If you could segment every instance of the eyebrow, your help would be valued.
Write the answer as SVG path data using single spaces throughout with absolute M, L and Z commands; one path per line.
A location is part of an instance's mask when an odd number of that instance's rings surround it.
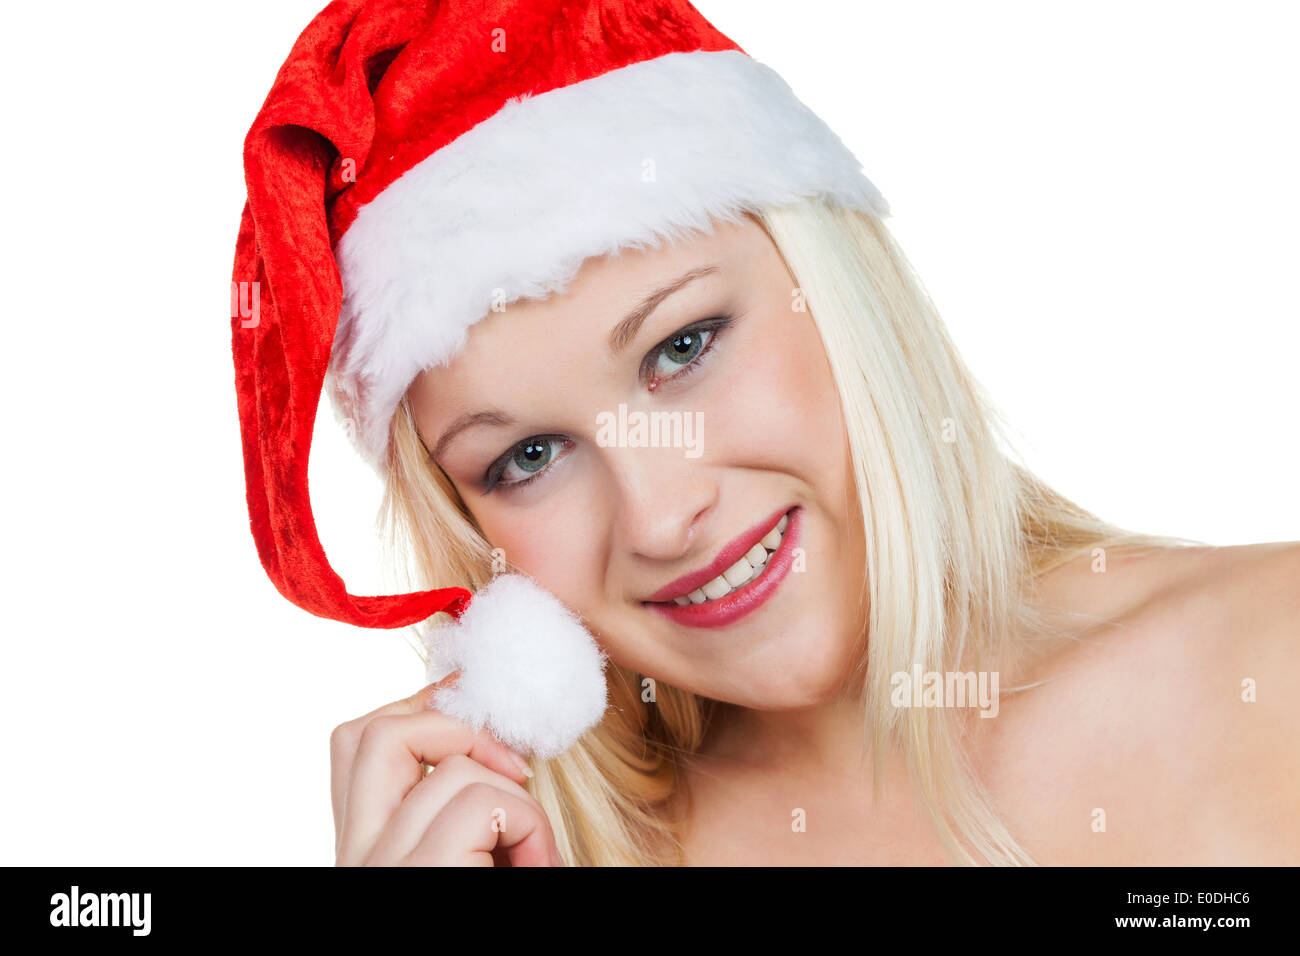
M 613 330 L 609 338 L 609 346 L 611 353 L 617 356 L 630 342 L 634 341 L 643 323 L 663 301 L 696 279 L 717 272 L 719 267 L 715 264 L 690 270 L 669 283 L 644 296 L 632 310 L 618 324 Z
M 499 409 L 491 409 L 464 415 L 454 421 L 442 434 L 429 456 L 430 461 L 436 463 L 451 440 L 461 432 L 469 428 L 482 425 L 501 427 L 515 425 L 515 419 Z
M 672 281 L 642 297 L 631 311 L 615 326 L 609 337 L 609 350 L 617 357 L 637 336 L 643 323 L 663 301 L 695 280 L 718 271 L 719 267 L 715 264 L 690 270 Z M 516 420 L 500 409 L 488 409 L 464 415 L 454 421 L 442 434 L 429 456 L 430 461 L 436 463 L 452 439 L 467 429 L 478 426 L 508 427 L 516 424 Z

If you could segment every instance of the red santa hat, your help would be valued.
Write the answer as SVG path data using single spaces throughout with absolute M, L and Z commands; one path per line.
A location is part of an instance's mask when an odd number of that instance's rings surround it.
M 400 628 L 444 610 L 459 618 L 472 596 L 461 586 L 388 596 L 353 596 L 330 566 L 317 535 L 308 488 L 308 458 L 320 398 L 326 391 L 361 454 L 378 469 L 385 465 L 390 419 L 420 370 L 449 362 L 465 344 L 467 329 L 501 303 L 563 291 L 586 258 L 675 240 L 763 207 L 814 197 L 887 216 L 888 208 L 851 153 L 774 71 L 751 58 L 684 0 L 337 0 L 311 21 L 292 49 L 244 141 L 247 190 L 232 277 L 233 350 L 251 526 L 262 563 L 281 594 L 314 614 L 365 627 Z

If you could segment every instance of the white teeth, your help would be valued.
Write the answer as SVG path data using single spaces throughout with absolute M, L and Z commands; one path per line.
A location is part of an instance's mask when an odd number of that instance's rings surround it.
M 719 576 L 687 595 L 674 598 L 674 603 L 679 606 L 703 603 L 707 600 L 715 600 L 746 584 L 761 572 L 766 565 L 771 553 L 779 548 L 784 531 L 788 524 L 788 516 L 783 516 L 776 527 L 739 560 Z
M 723 572 L 722 576 L 730 588 L 738 587 L 753 577 L 754 567 L 746 558 L 742 557 L 732 566 Z
M 717 599 L 729 592 L 732 588 L 730 584 L 725 580 L 725 577 L 719 577 L 710 581 L 703 585 L 702 590 L 706 597 L 710 599 Z

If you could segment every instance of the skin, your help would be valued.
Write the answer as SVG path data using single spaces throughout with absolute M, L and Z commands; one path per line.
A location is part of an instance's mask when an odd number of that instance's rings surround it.
M 522 757 L 484 732 L 475 732 L 429 707 L 433 693 L 442 681 L 336 727 L 330 739 L 332 808 L 335 822 L 337 866 L 558 866 L 563 864 L 555 846 L 554 834 L 540 804 L 522 787 L 530 774 Z
M 1005 671 L 998 718 L 972 720 L 975 733 L 968 746 L 973 766 L 1011 832 L 1038 863 L 1045 865 L 1295 865 L 1300 858 L 1300 723 L 1287 683 L 1300 664 L 1300 546 L 1293 542 L 1143 554 L 1124 549 L 1110 551 L 1103 574 L 1085 556 L 1045 577 L 1042 602 L 1082 621 L 1074 637 L 1022 671 Z M 937 839 L 907 781 L 901 760 L 890 760 L 880 803 L 870 804 L 871 773 L 852 759 L 837 766 L 815 742 L 835 736 L 850 747 L 854 731 L 850 713 L 825 713 L 813 732 L 780 763 L 749 759 L 735 740 L 726 756 L 707 755 L 692 777 L 694 800 L 686 842 L 688 861 L 698 864 L 854 864 L 939 865 L 945 862 Z M 807 810 L 807 832 L 790 832 L 791 807 Z M 1243 702 L 1241 682 L 1250 677 L 1257 683 L 1257 701 Z M 1105 831 L 1093 831 L 1094 810 L 1105 810 Z M 1008 685 L 1030 687 L 1008 695 Z
M 809 312 L 791 309 L 793 281 L 775 247 L 756 223 L 748 220 L 688 243 L 588 262 L 563 296 L 512 305 L 471 327 L 467 347 L 450 365 L 420 375 L 408 394 L 418 431 L 430 449 L 456 417 L 495 406 L 519 420 L 517 426 L 481 426 L 463 432 L 437 458 L 484 534 L 509 560 L 586 617 L 614 662 L 705 696 L 759 710 L 787 711 L 819 705 L 841 683 L 851 661 L 852 640 L 866 625 L 854 598 L 866 563 L 862 532 L 845 537 L 853 494 L 846 434 L 826 357 Z M 682 627 L 641 606 L 643 601 L 678 577 L 708 564 L 723 545 L 761 520 L 796 504 L 804 508 L 802 540 L 810 573 L 791 573 L 761 611 L 719 631 Z M 692 458 L 681 448 L 599 447 L 597 414 L 616 411 L 622 402 L 631 412 L 672 411 L 702 415 L 702 455 Z M 661 381 L 652 392 L 637 373 L 645 357 L 686 326 L 721 315 L 735 316 L 688 376 Z M 544 475 L 524 487 L 484 492 L 483 472 L 511 448 L 539 433 L 563 434 L 575 444 L 556 453 Z M 661 302 L 620 357 L 609 356 L 608 331 L 646 295 L 691 270 L 711 265 L 719 271 L 696 279 Z M 682 373 L 660 349 L 664 374 Z M 515 466 L 509 480 L 528 477 Z
M 701 753 L 687 768 L 686 861 L 697 864 L 944 863 L 940 845 L 896 755 L 889 756 L 880 800 L 871 803 L 872 776 L 861 749 L 862 705 L 846 678 L 867 624 L 857 599 L 866 561 L 842 418 L 825 354 L 810 315 L 790 308 L 795 282 L 764 230 L 748 218 L 687 242 L 587 261 L 564 294 L 508 306 L 471 327 L 466 347 L 450 365 L 424 372 L 407 394 L 418 430 L 489 542 L 585 618 L 614 663 L 725 703 Z M 1149 557 L 1114 551 L 1103 574 L 1082 558 L 1043 580 L 1042 601 L 1078 621 L 1074 640 L 1005 674 L 998 718 L 974 721 L 969 747 L 975 769 L 1018 840 L 1041 863 L 1252 863 L 1300 861 L 1298 722 L 1275 678 L 1300 664 L 1294 621 L 1300 619 L 1300 545 L 1194 549 Z M 505 749 L 427 709 L 428 689 L 338 727 L 332 744 L 335 814 L 340 863 L 492 862 L 542 866 L 553 859 L 553 834 Z M 673 579 L 707 564 L 724 544 L 768 515 L 801 504 L 807 573 L 791 572 L 765 606 L 725 629 L 677 626 L 641 604 Z M 702 455 L 691 458 L 680 448 L 601 447 L 596 416 L 624 405 L 632 411 L 679 411 L 703 416 Z M 720 315 L 733 318 L 684 377 L 662 346 L 683 329 Z M 649 293 L 704 267 L 713 267 L 659 302 L 621 354 L 612 356 L 606 339 L 617 323 Z M 491 492 L 484 473 L 535 436 L 548 436 L 551 459 L 539 473 L 511 463 Z M 515 422 L 471 427 L 444 445 L 438 441 L 457 418 L 497 408 Z M 482 824 L 507 799 L 528 824 L 507 838 Z M 1259 702 L 1241 703 L 1240 680 L 1259 681 Z M 1107 811 L 1107 831 L 1092 832 L 1092 810 Z M 793 809 L 806 812 L 806 832 L 791 830 Z M 641 376 L 646 356 L 661 378 Z M 504 486 L 538 473 L 527 486 Z

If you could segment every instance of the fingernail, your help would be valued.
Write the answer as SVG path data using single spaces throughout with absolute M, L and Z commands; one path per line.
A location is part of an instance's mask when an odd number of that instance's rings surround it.
M 513 749 L 509 749 L 510 755 L 521 771 L 526 777 L 531 778 L 535 776 L 533 771 L 525 759 Z
M 437 696 L 439 691 L 453 686 L 458 682 L 460 674 L 459 670 L 453 670 L 427 685 L 419 692 L 425 696 L 425 705 L 427 709 L 435 709 Z

